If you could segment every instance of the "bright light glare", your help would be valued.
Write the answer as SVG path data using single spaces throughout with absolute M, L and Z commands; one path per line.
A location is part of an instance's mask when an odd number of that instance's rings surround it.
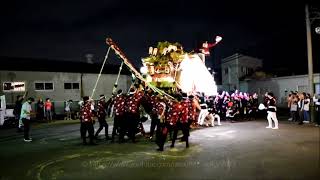
M 210 73 L 207 68 L 198 55 L 195 54 L 190 57 L 187 55 L 184 56 L 184 60 L 181 63 L 181 71 L 182 69 L 180 76 L 179 83 L 181 90 L 188 93 L 191 92 L 204 92 L 207 96 L 213 95 L 217 95 L 217 87 L 213 77 Z
M 146 78 L 147 82 L 152 82 L 152 77 L 149 75 L 148 74 Z
M 316 33 L 319 34 L 320 34 L 320 27 L 316 27 L 315 30 Z
M 222 37 L 220 36 L 216 36 L 215 40 L 216 42 L 220 42 L 222 39 Z
M 143 66 L 140 68 L 140 72 L 143 74 L 147 74 L 148 72 L 148 71 L 147 67 Z

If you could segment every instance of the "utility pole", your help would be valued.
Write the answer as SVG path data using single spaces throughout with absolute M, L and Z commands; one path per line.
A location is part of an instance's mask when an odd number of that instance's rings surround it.
M 308 4 L 306 4 L 305 9 L 306 20 L 306 24 L 307 42 L 307 46 L 308 64 L 308 77 L 309 91 L 311 95 L 312 97 L 314 93 L 313 80 L 313 63 L 312 50 L 312 46 L 311 29 L 311 25 L 310 21 L 309 12 Z
M 305 7 L 306 20 L 306 24 L 307 40 L 307 45 L 308 63 L 308 70 L 309 88 L 311 96 L 315 95 L 314 94 L 313 77 L 313 66 L 312 47 L 311 26 L 311 25 L 314 21 L 315 20 L 319 20 L 320 18 L 320 12 L 312 10 L 311 13 L 309 13 L 309 8 L 307 3 Z M 314 107 L 312 106 L 310 106 L 311 117 L 311 121 L 314 121 L 315 119 Z M 314 29 L 317 34 L 320 34 L 320 27 L 318 27 Z M 312 17 L 310 19 L 310 14 L 314 17 Z

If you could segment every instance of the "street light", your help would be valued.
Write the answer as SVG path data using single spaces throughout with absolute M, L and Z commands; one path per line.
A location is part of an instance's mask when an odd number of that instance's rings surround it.
M 319 34 L 320 34 L 320 27 L 316 27 L 315 30 L 316 33 Z

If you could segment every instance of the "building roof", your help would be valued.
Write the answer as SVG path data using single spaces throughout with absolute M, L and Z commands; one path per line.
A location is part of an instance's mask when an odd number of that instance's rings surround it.
M 240 60 L 243 59 L 248 59 L 249 57 L 249 59 L 258 61 L 263 62 L 263 60 L 255 57 L 249 56 L 243 54 L 237 53 L 236 53 L 232 55 L 224 58 L 222 59 L 222 63 L 228 62 L 231 61 L 238 59 Z
M 101 68 L 102 64 L 91 64 L 83 62 L 65 61 L 59 60 L 41 59 L 27 58 L 5 57 L 0 57 L 0 70 L 17 71 L 28 71 L 51 72 L 67 72 L 90 73 L 99 73 Z M 117 74 L 119 70 L 120 65 L 106 64 L 103 70 L 102 74 Z M 127 75 L 131 74 L 128 68 L 124 67 L 121 72 L 121 74 Z

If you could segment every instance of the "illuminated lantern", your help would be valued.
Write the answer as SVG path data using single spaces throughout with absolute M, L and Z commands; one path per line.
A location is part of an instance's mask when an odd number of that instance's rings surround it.
M 153 50 L 153 55 L 156 56 L 158 51 L 157 47 L 156 49 L 155 47 Z
M 153 47 L 149 47 L 149 54 L 152 55 L 153 53 Z

